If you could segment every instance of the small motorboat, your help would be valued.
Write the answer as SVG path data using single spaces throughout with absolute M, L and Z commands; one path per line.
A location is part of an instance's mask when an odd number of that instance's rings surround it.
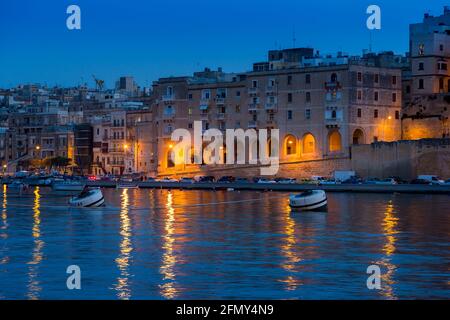
M 310 190 L 299 194 L 290 195 L 289 200 L 289 204 L 292 209 L 302 210 L 303 211 L 307 211 L 323 209 L 327 206 L 327 197 L 325 191 L 321 190 Z
M 67 180 L 64 180 L 60 181 L 54 181 L 51 186 L 54 191 L 61 191 L 76 192 L 80 192 L 84 189 L 85 185 L 85 184 L 79 181 Z
M 104 197 L 100 189 L 98 188 L 94 188 L 96 189 L 88 189 L 87 191 L 83 192 L 79 195 L 69 200 L 69 202 L 70 206 L 77 207 L 99 207 L 103 205 L 104 205 Z

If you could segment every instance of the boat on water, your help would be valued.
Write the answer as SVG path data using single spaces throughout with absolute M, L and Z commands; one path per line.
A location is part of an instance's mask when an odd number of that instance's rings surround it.
M 30 186 L 47 186 L 51 185 L 52 181 L 50 176 L 38 175 L 34 175 L 24 178 L 24 183 L 25 183 Z
M 54 181 L 51 186 L 54 191 L 61 191 L 76 192 L 80 192 L 84 189 L 85 185 L 86 184 L 79 181 L 67 180 L 63 180 L 61 181 Z
M 308 211 L 325 209 L 327 205 L 327 197 L 325 191 L 321 190 L 309 190 L 298 194 L 294 194 L 290 195 L 289 200 L 289 206 L 293 209 L 304 211 Z
M 73 207 L 99 207 L 104 205 L 105 201 L 101 189 L 97 188 L 93 189 L 89 189 L 83 192 L 77 196 L 70 199 L 69 201 L 69 205 Z

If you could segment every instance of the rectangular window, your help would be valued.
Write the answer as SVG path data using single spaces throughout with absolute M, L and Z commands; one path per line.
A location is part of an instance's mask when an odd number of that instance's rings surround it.
M 240 91 L 236 91 L 236 97 L 240 97 Z
M 311 75 L 310 74 L 306 74 L 305 77 L 305 82 L 306 84 L 310 84 L 311 82 Z
M 240 105 L 236 105 L 235 110 L 236 113 L 240 113 Z
M 398 94 L 394 93 L 392 95 L 392 102 L 396 102 L 397 100 L 397 95 Z
M 359 108 L 357 110 L 357 117 L 360 118 L 362 117 L 362 110 L 363 109 Z
M 288 93 L 287 99 L 288 97 L 288 101 L 290 104 L 293 100 L 292 93 Z
M 397 76 L 392 76 L 392 85 L 396 85 L 397 83 Z
M 378 118 L 378 109 L 375 109 L 374 112 L 374 118 Z
M 378 101 L 379 99 L 379 92 L 375 92 L 374 95 L 374 101 Z
M 193 95 L 191 94 L 192 93 L 188 94 L 188 100 L 192 100 L 193 99 Z
M 379 76 L 380 75 L 376 74 L 374 76 L 374 81 L 375 83 L 379 83 Z
M 423 79 L 419 79 L 419 89 L 424 89 L 424 80 Z
M 292 77 L 293 76 L 289 75 L 287 77 L 287 84 L 290 85 L 292 84 Z
M 357 100 L 362 100 L 362 91 L 358 90 L 357 93 Z
M 288 120 L 292 120 L 293 116 L 293 114 L 292 110 L 288 110 L 287 113 L 287 118 Z
M 423 71 L 424 69 L 424 63 L 422 62 L 420 62 L 418 68 L 419 71 Z
M 397 121 L 400 117 L 400 112 L 399 111 L 395 111 L 395 119 L 397 119 Z
M 358 82 L 362 82 L 362 74 L 363 73 L 359 72 L 357 74 L 357 80 Z
M 253 80 L 252 82 L 252 86 L 253 88 L 257 88 L 258 86 L 258 81 L 257 80 Z
M 305 109 L 305 119 L 309 120 L 310 118 L 311 120 L 311 109 Z
M 309 102 L 307 103 L 311 102 L 311 93 L 310 92 L 306 92 L 306 96 L 305 99 L 306 97 L 306 102 Z

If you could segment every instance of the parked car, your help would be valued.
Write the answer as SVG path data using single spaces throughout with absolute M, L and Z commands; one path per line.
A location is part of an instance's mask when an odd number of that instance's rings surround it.
M 235 180 L 236 183 L 248 183 L 250 182 L 247 178 L 237 177 Z
M 193 183 L 195 182 L 193 178 L 185 177 L 184 177 L 180 179 L 180 182 L 187 183 Z
M 370 178 L 366 179 L 364 183 L 367 184 L 376 184 L 380 182 L 380 179 L 376 178 Z
M 422 179 L 415 179 L 411 181 L 410 184 L 421 185 L 430 185 L 430 182 L 426 180 Z
M 419 174 L 418 179 L 422 179 L 427 181 L 432 184 L 434 184 L 441 185 L 445 183 L 444 181 L 437 176 L 435 175 L 420 175 Z
M 392 178 L 389 178 L 381 180 L 376 183 L 378 185 L 395 185 L 399 184 L 395 181 L 396 180 Z
M 276 182 L 275 180 L 271 180 L 266 178 L 258 178 L 258 181 L 257 179 L 256 183 L 261 184 L 275 184 Z
M 221 177 L 221 178 L 217 180 L 217 182 L 222 183 L 231 183 L 235 181 L 235 178 L 231 176 L 225 176 Z
M 203 183 L 210 182 L 214 182 L 215 180 L 214 176 L 203 176 L 197 181 Z
M 395 180 L 397 184 L 406 184 L 409 182 L 397 176 L 392 176 L 388 178 L 393 179 Z
M 277 178 L 276 177 L 275 182 L 282 184 L 292 184 L 296 183 L 296 179 L 294 178 L 283 178 L 279 177 L 281 178 Z
M 356 176 L 354 176 L 344 181 L 342 181 L 342 184 L 362 184 L 363 182 L 364 181 L 360 178 Z
M 145 180 L 148 182 L 154 182 L 157 180 L 153 177 L 149 177 Z
M 174 178 L 169 177 L 165 177 L 161 179 L 159 179 L 159 182 L 178 182 L 178 180 Z
M 450 179 L 448 179 L 445 181 L 445 185 L 450 185 Z

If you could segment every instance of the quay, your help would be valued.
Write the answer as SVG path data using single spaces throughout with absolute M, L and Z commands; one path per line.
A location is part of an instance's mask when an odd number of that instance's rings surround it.
M 147 188 L 152 189 L 172 189 L 195 190 L 224 190 L 231 189 L 238 190 L 261 191 L 300 192 L 310 190 L 323 190 L 329 192 L 349 192 L 372 193 L 399 193 L 432 194 L 450 194 L 450 185 L 415 185 L 409 184 L 387 185 L 355 184 L 315 185 L 317 184 L 300 184 L 296 183 L 292 184 L 235 183 L 213 183 L 209 182 L 201 183 L 177 182 L 162 182 L 154 181 L 148 182 L 135 182 L 138 187 L 143 189 Z M 116 182 L 102 181 L 88 181 L 86 184 L 92 187 L 115 188 L 117 184 Z

